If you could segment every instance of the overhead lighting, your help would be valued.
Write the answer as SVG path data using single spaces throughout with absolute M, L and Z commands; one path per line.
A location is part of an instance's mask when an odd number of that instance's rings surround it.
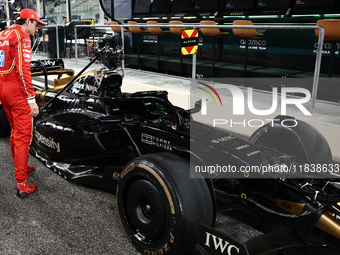
M 280 16 L 276 15 L 258 15 L 254 16 L 249 16 L 249 18 L 277 18 Z
M 246 18 L 246 16 L 223 16 L 223 18 Z
M 321 17 L 321 15 L 319 14 L 304 14 L 302 15 L 292 15 L 293 18 L 298 17 Z
M 340 15 L 340 14 L 324 14 L 324 17 L 339 17 Z

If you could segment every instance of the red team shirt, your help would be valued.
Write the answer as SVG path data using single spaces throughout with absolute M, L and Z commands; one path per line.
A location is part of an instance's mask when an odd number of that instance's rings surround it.
M 23 183 L 27 177 L 27 167 L 29 148 L 32 137 L 32 123 L 33 119 L 30 115 L 31 111 L 30 107 L 28 103 L 35 103 L 35 92 L 33 88 L 30 67 L 31 69 L 31 41 L 29 36 L 20 25 L 12 25 L 9 29 L 5 30 L 0 33 L 0 99 L 6 112 L 10 124 L 12 129 L 10 142 L 11 146 L 12 155 L 15 165 L 15 177 L 18 183 Z
M 9 29 L 5 30 L 0 33 L 0 71 L 1 79 L 5 82 L 16 78 L 18 82 L 22 83 L 22 89 L 26 96 L 28 103 L 35 103 L 35 92 L 33 88 L 31 74 L 30 70 L 31 66 L 31 40 L 29 36 L 20 25 L 12 25 Z

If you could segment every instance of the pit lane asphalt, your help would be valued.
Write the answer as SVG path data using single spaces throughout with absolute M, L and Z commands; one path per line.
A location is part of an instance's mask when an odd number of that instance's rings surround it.
M 29 165 L 34 165 L 37 169 L 29 174 L 28 181 L 33 184 L 37 185 L 37 192 L 27 197 L 19 199 L 16 195 L 16 186 L 14 176 L 14 165 L 11 158 L 9 138 L 0 138 L 0 153 L 1 157 L 0 166 L 1 177 L 0 188 L 0 199 L 1 203 L 0 212 L 0 254 L 6 255 L 39 254 L 139 254 L 126 237 L 122 228 L 116 211 L 115 196 L 112 194 L 73 183 L 66 180 L 46 167 L 30 155 L 29 160 Z
M 29 165 L 35 166 L 36 170 L 28 175 L 28 182 L 37 185 L 37 191 L 25 198 L 16 197 L 16 185 L 14 177 L 14 166 L 11 156 L 9 138 L 0 138 L 0 173 L 1 177 L 0 188 L 0 255 L 36 255 L 40 254 L 59 255 L 63 254 L 74 255 L 97 255 L 101 254 L 114 255 L 131 255 L 140 254 L 129 241 L 121 225 L 117 211 L 114 194 L 85 186 L 66 180 L 45 166 L 31 155 L 29 155 Z M 232 237 L 245 233 L 251 237 L 273 230 L 284 229 L 285 227 L 251 211 L 242 210 L 228 213 L 224 212 L 218 213 L 215 228 Z
M 101 254 L 108 255 L 131 255 L 140 254 L 130 242 L 124 231 L 119 219 L 114 194 L 88 187 L 66 180 L 45 166 L 31 155 L 29 155 L 29 165 L 35 166 L 36 170 L 28 175 L 29 183 L 37 185 L 37 190 L 34 194 L 21 199 L 16 196 L 16 185 L 14 177 L 14 166 L 11 156 L 9 138 L 0 138 L 0 255 L 38 255 L 42 254 L 57 255 L 65 254 L 70 255 L 97 255 Z M 265 232 L 276 230 L 286 230 L 286 227 L 267 218 L 248 210 L 239 210 L 230 212 L 217 213 L 215 229 L 223 232 L 232 237 L 236 237 L 242 234 L 247 234 L 250 238 Z M 78 66 L 83 66 L 81 60 Z

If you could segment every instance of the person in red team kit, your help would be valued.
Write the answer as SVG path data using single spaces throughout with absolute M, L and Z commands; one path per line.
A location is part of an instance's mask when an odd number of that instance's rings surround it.
M 33 118 L 39 114 L 39 109 L 35 101 L 35 92 L 33 88 L 30 68 L 31 66 L 31 41 L 30 36 L 33 36 L 39 29 L 47 24 L 41 22 L 36 12 L 31 9 L 23 9 L 19 14 L 15 24 L 0 33 L 0 101 L 6 113 L 12 130 L 10 142 L 12 155 L 15 166 L 15 178 L 17 182 L 17 196 L 24 197 L 36 191 L 36 185 L 30 185 L 27 181 L 27 173 L 32 172 L 35 167 L 27 166 L 29 149 L 33 133 Z

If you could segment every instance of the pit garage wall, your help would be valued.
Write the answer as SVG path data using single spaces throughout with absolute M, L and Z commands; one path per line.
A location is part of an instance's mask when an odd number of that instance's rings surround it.
M 317 53 L 318 41 L 314 31 L 310 30 L 266 30 L 262 36 L 252 38 L 249 41 L 248 65 L 253 65 L 255 69 L 278 68 L 283 70 L 278 74 L 290 70 L 286 75 L 298 74 L 302 72 L 313 72 L 315 67 L 315 58 Z M 180 50 L 181 42 L 179 36 L 170 33 L 164 34 L 159 37 L 149 33 L 145 33 L 139 37 L 135 35 L 133 39 L 134 49 L 134 54 L 129 54 L 135 56 L 134 60 L 127 58 L 127 64 L 138 65 L 135 63 L 137 56 L 137 46 L 140 39 L 141 63 L 141 67 L 152 68 L 153 63 L 146 61 L 150 55 L 157 56 L 159 43 L 162 57 L 180 57 Z M 239 64 L 243 65 L 244 61 L 244 56 L 245 40 L 233 34 L 232 29 L 226 29 L 229 34 L 215 41 L 216 45 L 215 57 L 215 61 L 222 65 Z M 198 67 L 201 60 L 206 60 L 211 61 L 211 49 L 216 38 L 199 33 L 198 44 L 199 45 L 197 57 Z M 327 40 L 323 46 L 323 57 L 322 61 L 321 72 L 328 73 L 328 66 L 330 53 L 331 43 Z M 340 69 L 335 67 L 339 65 L 340 57 L 339 51 L 340 47 L 340 43 L 336 43 L 336 51 L 334 62 L 333 74 L 340 74 Z M 162 68 L 167 70 L 178 71 L 178 65 L 174 65 L 168 58 L 164 58 L 161 64 Z M 214 77 L 225 77 L 226 73 L 221 73 Z M 201 70 L 199 71 L 206 76 L 210 76 L 210 72 L 205 73 Z M 253 70 L 256 74 L 258 71 Z
M 292 116 L 308 123 L 317 129 L 326 139 L 330 146 L 334 161 L 340 161 L 340 106 L 332 104 L 326 104 L 317 102 L 313 116 L 306 116 L 301 112 L 293 107 L 287 107 L 287 115 Z M 190 94 L 189 91 L 179 91 L 167 88 L 167 87 L 162 88 L 158 86 L 151 85 L 146 83 L 142 84 L 135 81 L 129 81 L 128 77 L 125 77 L 123 84 L 123 92 L 130 92 L 154 90 L 167 90 L 169 94 L 168 97 L 172 104 L 187 109 L 192 108 L 195 102 L 201 98 L 190 98 Z M 226 119 L 230 122 L 230 118 L 232 118 L 234 123 L 243 123 L 246 119 L 246 123 L 245 127 L 241 124 L 230 126 L 230 123 L 224 125 L 220 125 L 219 127 L 244 135 L 249 136 L 258 128 L 247 125 L 247 120 L 254 119 L 274 119 L 276 116 L 281 114 L 281 110 L 278 106 L 277 111 L 270 115 L 261 118 L 251 113 L 245 106 L 245 114 L 242 116 L 233 116 L 231 111 L 228 115 L 226 112 Z M 270 107 L 266 101 L 271 102 L 272 98 L 271 93 L 266 93 L 254 92 L 254 98 L 258 98 L 260 105 L 254 105 L 258 110 L 263 109 L 269 109 Z M 211 99 L 208 103 L 208 109 L 213 109 L 212 111 L 208 111 L 209 117 L 221 119 L 221 117 L 218 111 L 214 111 L 215 107 L 214 103 Z M 223 98 L 223 103 L 225 108 L 233 109 L 232 98 Z M 204 122 L 207 120 L 199 113 L 194 115 L 195 120 Z M 307 103 L 303 106 L 309 111 L 309 103 Z M 187 86 L 189 87 L 190 80 L 187 80 Z M 242 92 L 246 95 L 247 91 L 245 90 Z M 256 126 L 255 122 L 252 123 Z M 266 121 L 267 124 L 270 121 Z

